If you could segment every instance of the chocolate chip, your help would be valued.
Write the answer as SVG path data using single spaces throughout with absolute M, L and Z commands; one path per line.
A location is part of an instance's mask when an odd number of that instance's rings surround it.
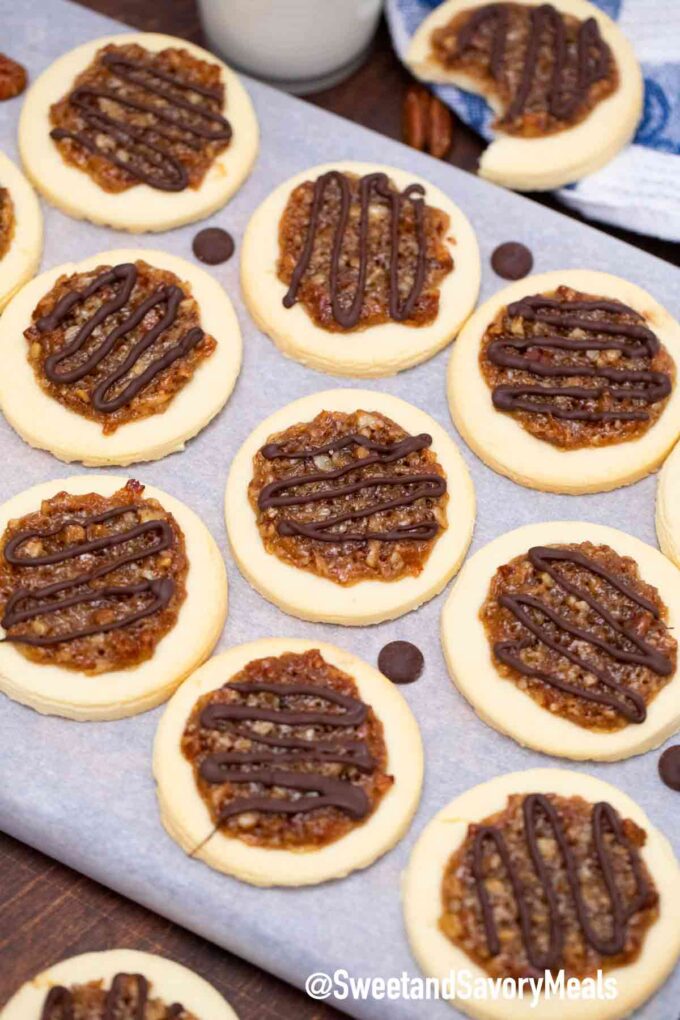
M 658 763 L 658 768 L 661 779 L 667 786 L 676 791 L 680 791 L 680 745 L 676 745 L 666 749 L 661 756 Z
M 533 267 L 533 255 L 527 247 L 518 242 L 506 242 L 497 247 L 491 255 L 491 265 L 496 274 L 504 279 L 517 280 L 527 275 Z
M 413 682 L 421 676 L 424 668 L 424 658 L 422 652 L 412 643 L 405 641 L 393 641 L 384 646 L 378 656 L 378 668 L 387 678 L 397 684 Z
M 201 230 L 195 237 L 192 244 L 194 255 L 201 261 L 210 265 L 215 265 L 228 261 L 234 253 L 235 243 L 231 235 L 221 228 L 213 227 Z

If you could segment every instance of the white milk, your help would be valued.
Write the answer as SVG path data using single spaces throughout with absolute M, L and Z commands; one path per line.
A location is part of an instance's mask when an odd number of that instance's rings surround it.
M 300 93 L 330 86 L 348 75 L 361 62 L 375 30 L 382 6 L 382 0 L 198 0 L 209 43 L 232 65 L 287 90 Z

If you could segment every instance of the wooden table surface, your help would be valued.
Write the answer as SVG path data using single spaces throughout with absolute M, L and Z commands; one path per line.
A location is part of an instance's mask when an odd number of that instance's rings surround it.
M 243 1020 L 337 1020 L 341 1014 L 329 1007 L 315 1002 L 283 982 L 0 833 L 0 1005 L 29 977 L 58 959 L 81 952 L 114 947 L 136 948 L 166 955 L 196 970 L 223 992 Z M 386 28 L 382 24 L 366 62 L 349 80 L 327 91 L 306 98 L 313 103 L 394 138 L 400 138 L 402 97 L 411 79 L 393 54 Z M 161 31 L 204 43 L 195 0 L 165 0 L 162 4 L 137 0 L 77 0 L 85 6 L 144 30 Z M 483 143 L 463 125 L 456 123 L 449 162 L 473 172 Z M 607 231 L 672 262 L 678 260 L 678 246 L 615 229 Z M 559 207 L 550 196 L 534 196 L 551 207 Z

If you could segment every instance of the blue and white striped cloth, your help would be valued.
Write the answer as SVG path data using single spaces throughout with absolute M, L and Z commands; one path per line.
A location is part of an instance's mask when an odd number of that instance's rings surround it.
M 601 170 L 556 192 L 561 200 L 587 217 L 661 238 L 680 241 L 680 0 L 592 0 L 596 5 L 617 21 L 632 44 L 641 63 L 645 86 L 644 111 L 633 142 Z M 396 52 L 403 59 L 411 37 L 420 22 L 441 0 L 387 0 L 387 15 Z M 484 137 L 490 138 L 493 115 L 482 98 L 452 86 L 435 85 L 434 90 L 462 120 Z

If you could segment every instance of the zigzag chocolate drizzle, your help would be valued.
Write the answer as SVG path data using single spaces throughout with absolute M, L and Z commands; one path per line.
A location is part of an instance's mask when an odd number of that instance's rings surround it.
M 586 354 L 589 350 L 616 350 L 625 358 L 653 357 L 659 351 L 659 341 L 655 334 L 645 326 L 643 317 L 623 303 L 598 299 L 567 302 L 538 295 L 526 297 L 507 306 L 507 314 L 546 325 L 581 330 L 591 334 L 582 339 L 568 338 L 556 333 L 520 337 L 507 332 L 494 339 L 486 349 L 486 356 L 491 363 L 503 368 L 524 371 L 540 379 L 585 376 L 595 380 L 593 387 L 514 383 L 494 386 L 492 397 L 494 406 L 503 411 L 524 411 L 546 414 L 565 420 L 596 422 L 650 419 L 646 409 L 599 411 L 580 407 L 579 403 L 608 394 L 616 400 L 636 400 L 646 404 L 653 404 L 665 398 L 671 392 L 671 381 L 666 373 L 647 370 L 634 370 L 584 364 L 574 361 L 563 364 L 548 363 L 522 352 L 560 350 Z M 594 311 L 615 314 L 626 313 L 635 317 L 637 323 L 621 323 L 613 319 L 590 320 L 577 313 Z M 573 398 L 571 407 L 556 402 L 532 399 L 537 397 Z
M 116 1020 L 121 1008 L 127 1004 L 127 988 L 131 979 L 135 984 L 135 993 L 134 1010 L 130 1020 L 144 1020 L 149 996 L 149 983 L 143 975 L 118 973 L 114 977 L 104 999 L 101 1020 Z M 74 1020 L 75 1014 L 74 1009 L 75 1005 L 74 996 L 70 990 L 62 986 L 54 986 L 49 992 L 43 1006 L 40 1020 L 53 1020 L 58 1014 L 61 1020 Z M 180 1004 L 176 1003 L 164 1009 L 165 1020 L 170 1020 L 181 1015 L 183 1008 Z
M 642 696 L 614 679 L 605 668 L 598 667 L 561 642 L 561 633 L 603 651 L 616 662 L 643 666 L 662 676 L 670 676 L 674 667 L 669 659 L 609 612 L 588 590 L 569 581 L 552 566 L 553 562 L 571 562 L 602 579 L 657 620 L 660 613 L 652 603 L 606 569 L 576 550 L 533 546 L 526 555 L 537 572 L 547 573 L 560 588 L 588 604 L 609 627 L 636 650 L 628 650 L 573 624 L 536 597 L 519 593 L 501 595 L 498 600 L 540 642 L 597 679 L 608 689 L 604 692 L 591 690 L 562 680 L 558 676 L 530 666 L 524 662 L 521 652 L 532 645 L 531 639 L 497 642 L 493 646 L 494 655 L 502 662 L 526 676 L 541 680 L 550 686 L 588 701 L 610 706 L 630 722 L 641 723 L 646 719 L 646 705 Z M 552 637 L 549 630 L 535 619 L 530 610 L 536 611 L 552 623 L 558 632 L 558 637 Z
M 68 102 L 77 110 L 93 133 L 54 128 L 49 135 L 56 141 L 68 139 L 154 188 L 167 191 L 182 191 L 189 185 L 188 176 L 184 164 L 153 139 L 162 137 L 171 143 L 180 141 L 191 148 L 198 148 L 187 135 L 207 141 L 229 141 L 232 134 L 231 126 L 225 118 L 206 104 L 194 103 L 176 94 L 176 88 L 222 104 L 222 89 L 213 89 L 187 81 L 141 60 L 125 58 L 114 53 L 106 53 L 99 59 L 112 75 L 125 83 L 134 85 L 150 95 L 151 102 L 124 97 L 117 89 L 86 85 L 77 86 L 68 96 Z M 105 112 L 100 101 L 113 103 L 154 117 L 153 126 L 140 127 Z M 103 135 L 117 143 L 113 152 L 97 144 L 97 135 Z M 183 111 L 201 119 L 197 124 L 182 116 Z M 160 97 L 167 105 L 163 106 L 152 101 L 154 96 Z M 128 158 L 122 159 L 115 154 L 119 151 L 126 152 Z
M 52 331 L 63 324 L 72 309 L 88 299 L 100 289 L 111 284 L 119 284 L 117 292 L 96 311 L 88 321 L 81 326 L 72 340 L 46 358 L 43 369 L 47 379 L 56 384 L 67 384 L 80 381 L 97 368 L 122 339 L 138 326 L 153 308 L 163 304 L 166 310 L 160 320 L 137 340 L 122 363 L 99 382 L 91 394 L 91 405 L 100 413 L 111 413 L 126 405 L 160 373 L 186 354 L 202 340 L 205 334 L 200 327 L 194 327 L 162 355 L 150 363 L 144 371 L 133 376 L 115 397 L 107 397 L 108 392 L 131 371 L 143 355 L 176 320 L 179 306 L 186 296 L 180 287 L 173 285 L 163 285 L 132 309 L 128 316 L 108 333 L 81 364 L 71 369 L 61 370 L 62 363 L 78 353 L 88 341 L 97 327 L 123 308 L 130 299 L 138 276 L 137 266 L 129 263 L 116 266 L 102 273 L 81 291 L 73 290 L 62 296 L 51 312 L 37 320 L 36 327 L 42 333 Z
M 285 765 L 334 762 L 347 764 L 367 774 L 374 770 L 376 763 L 364 741 L 304 739 L 259 733 L 253 728 L 237 726 L 239 721 L 249 722 L 265 721 L 281 726 L 323 726 L 349 728 L 358 726 L 367 719 L 368 707 L 360 700 L 327 687 L 310 684 L 281 684 L 262 682 L 234 681 L 225 684 L 223 688 L 244 694 L 271 693 L 279 696 L 279 707 L 269 708 L 244 704 L 216 703 L 207 705 L 200 715 L 200 726 L 210 729 L 220 729 L 224 723 L 229 732 L 246 737 L 253 742 L 264 746 L 258 750 L 217 752 L 205 758 L 200 765 L 201 778 L 210 783 L 257 783 L 267 787 L 282 787 L 314 795 L 289 800 L 265 795 L 238 798 L 224 806 L 219 813 L 221 822 L 235 815 L 251 811 L 291 814 L 305 813 L 327 806 L 338 808 L 354 819 L 363 818 L 369 811 L 369 802 L 364 790 L 349 781 L 311 772 L 297 772 L 285 769 Z M 340 707 L 342 712 L 296 710 L 285 706 L 285 699 L 298 696 L 314 697 Z M 283 749 L 278 754 L 267 747 Z M 251 765 L 265 767 L 243 769 Z
M 325 488 L 308 494 L 284 494 L 297 487 L 324 481 L 332 482 L 374 464 L 395 463 L 411 453 L 430 447 L 433 439 L 428 435 L 408 436 L 394 443 L 380 444 L 356 432 L 331 441 L 327 445 L 303 451 L 287 452 L 284 444 L 268 443 L 259 451 L 266 460 L 311 458 L 355 445 L 371 451 L 365 458 L 357 459 L 338 469 L 291 476 L 271 482 L 262 488 L 257 501 L 261 511 L 274 507 L 303 505 L 353 494 L 373 487 L 397 485 L 416 485 L 414 489 L 400 497 L 375 503 L 363 508 L 323 518 L 317 522 L 301 522 L 285 517 L 276 524 L 279 534 L 286 536 L 297 535 L 329 543 L 353 541 L 364 542 L 371 540 L 396 541 L 404 539 L 425 540 L 435 538 L 440 526 L 435 519 L 410 525 L 400 525 L 393 529 L 380 532 L 335 532 L 330 529 L 347 522 L 365 518 L 377 513 L 409 505 L 423 498 L 436 498 L 445 494 L 447 487 L 446 480 L 437 473 L 376 475 L 342 486 Z
M 349 304 L 341 300 L 338 281 L 340 262 L 345 234 L 348 226 L 352 194 L 348 179 L 342 172 L 332 170 L 320 176 L 314 184 L 313 199 L 304 247 L 293 272 L 289 288 L 283 299 L 284 306 L 289 309 L 296 303 L 298 289 L 311 261 L 326 189 L 334 181 L 340 190 L 340 211 L 335 231 L 331 255 L 329 286 L 333 315 L 337 323 L 347 329 L 354 327 L 359 321 L 366 290 L 369 258 L 368 242 L 369 210 L 372 191 L 387 201 L 391 219 L 389 314 L 396 321 L 407 320 L 412 313 L 423 287 L 426 271 L 426 244 L 424 220 L 424 188 L 418 184 L 411 184 L 402 193 L 392 189 L 386 174 L 378 172 L 361 177 L 359 183 L 359 201 L 360 207 L 357 275 L 354 296 Z M 402 301 L 399 286 L 399 226 L 402 208 L 405 202 L 411 203 L 413 209 L 418 250 L 416 260 L 413 283 L 407 296 Z
M 609 803 L 599 802 L 593 806 L 591 821 L 595 858 L 606 887 L 612 910 L 610 936 L 600 936 L 594 928 L 581 890 L 578 865 L 556 809 L 544 794 L 529 794 L 523 802 L 524 833 L 528 850 L 541 886 L 549 917 L 549 940 L 547 950 L 542 954 L 534 944 L 533 933 L 534 923 L 520 877 L 509 851 L 501 829 L 493 825 L 479 826 L 475 832 L 472 854 L 472 872 L 475 879 L 489 953 L 494 957 L 502 950 L 489 895 L 485 885 L 484 862 L 485 844 L 492 842 L 500 857 L 512 888 L 517 908 L 522 940 L 529 961 L 538 971 L 553 970 L 561 964 L 564 945 L 564 927 L 560 915 L 558 894 L 543 856 L 536 830 L 537 814 L 542 813 L 549 824 L 560 851 L 579 926 L 586 942 L 603 956 L 615 956 L 625 948 L 628 920 L 646 904 L 650 890 L 636 848 L 626 837 L 618 813 Z M 626 906 L 618 888 L 604 836 L 607 827 L 618 844 L 626 849 L 636 885 L 636 894 Z
M 62 1020 L 75 1020 L 74 1005 L 74 1001 L 73 996 L 69 989 L 63 986 L 53 986 L 49 991 L 44 1003 L 40 1017 L 40 1020 L 53 1020 L 57 1015 Z
M 144 976 L 140 974 L 130 975 L 119 973 L 114 978 L 106 996 L 104 1012 L 102 1020 L 115 1020 L 120 1007 L 125 1001 L 125 992 L 128 979 L 132 978 L 136 986 L 135 1007 L 133 1020 L 144 1020 L 148 998 L 149 987 L 148 982 Z
M 537 80 L 541 44 L 546 37 L 552 37 L 553 66 L 546 96 L 546 108 L 554 118 L 565 120 L 572 116 L 586 97 L 590 87 L 609 73 L 611 56 L 609 48 L 602 38 L 595 18 L 589 18 L 580 24 L 578 30 L 575 75 L 567 74 L 572 68 L 568 52 L 565 22 L 561 13 L 551 4 L 543 4 L 528 11 L 530 22 L 521 78 L 509 106 L 499 123 L 509 124 L 523 113 Z M 472 43 L 479 29 L 488 22 L 493 23 L 489 61 L 489 69 L 496 82 L 502 82 L 505 73 L 509 24 L 509 8 L 507 4 L 495 3 L 480 7 L 471 15 L 459 32 L 454 58 L 460 58 Z
M 6 544 L 2 553 L 7 563 L 25 568 L 54 564 L 116 547 L 149 533 L 158 533 L 156 541 L 142 549 L 129 551 L 98 566 L 85 570 L 72 578 L 47 585 L 17 588 L 7 601 L 0 624 L 7 633 L 3 640 L 43 647 L 126 627 L 168 606 L 174 592 L 174 581 L 170 577 L 117 586 L 92 586 L 92 582 L 130 563 L 139 561 L 173 546 L 173 533 L 166 520 L 151 520 L 142 522 L 126 530 L 70 546 L 53 553 L 35 557 L 20 555 L 20 546 L 34 538 L 48 538 L 71 526 L 79 526 L 87 530 L 89 526 L 102 523 L 127 513 L 139 514 L 136 504 L 128 504 L 94 515 L 67 519 L 53 529 L 36 529 L 17 532 Z M 23 634 L 13 635 L 9 632 L 13 626 L 81 604 L 92 603 L 96 609 L 103 603 L 119 604 L 132 596 L 149 595 L 148 605 L 117 620 L 52 635 Z

